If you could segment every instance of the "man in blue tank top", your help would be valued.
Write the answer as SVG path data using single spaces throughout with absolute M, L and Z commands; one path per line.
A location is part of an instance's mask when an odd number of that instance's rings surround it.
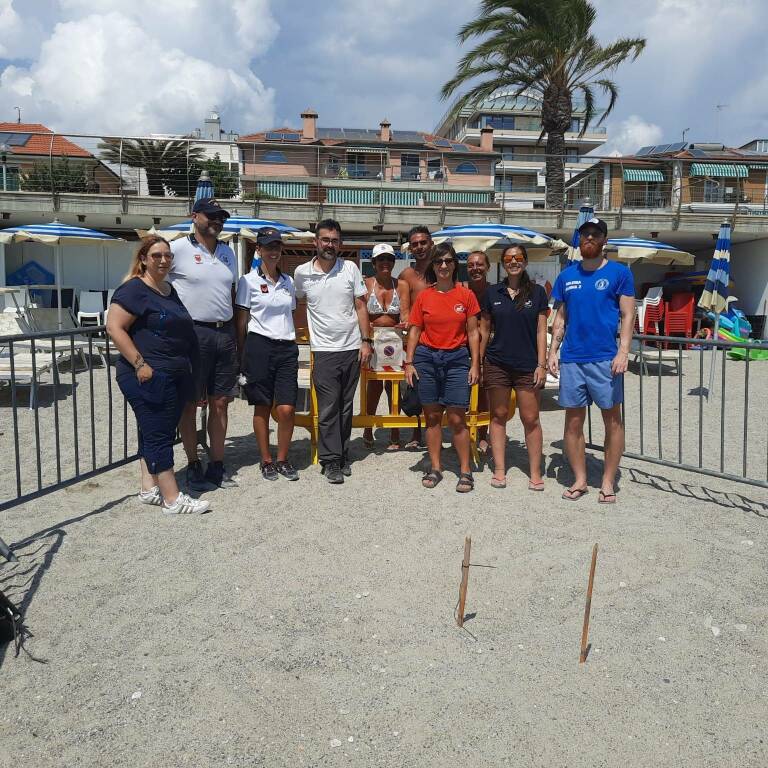
M 586 408 L 594 402 L 600 407 L 605 425 L 604 470 L 598 498 L 599 503 L 614 503 L 616 499 L 614 484 L 618 467 L 624 448 L 624 429 L 621 417 L 621 404 L 623 400 L 623 375 L 627 367 L 635 313 L 634 280 L 629 267 L 608 260 L 603 253 L 608 231 L 604 221 L 593 217 L 579 228 L 579 244 L 582 260 L 560 272 L 552 291 L 552 298 L 560 304 L 553 324 L 548 366 L 551 373 L 560 377 L 559 404 L 566 409 L 564 436 L 565 452 L 574 474 L 574 483 L 562 494 L 565 500 L 576 501 L 587 493 L 587 481 L 584 430 Z M 615 339 L 620 324 L 619 345 Z

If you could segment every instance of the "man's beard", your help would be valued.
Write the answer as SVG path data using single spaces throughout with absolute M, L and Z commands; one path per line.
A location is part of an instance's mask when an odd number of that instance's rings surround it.
M 336 258 L 336 253 L 333 251 L 320 250 L 318 256 L 321 258 L 328 260 L 332 260 Z

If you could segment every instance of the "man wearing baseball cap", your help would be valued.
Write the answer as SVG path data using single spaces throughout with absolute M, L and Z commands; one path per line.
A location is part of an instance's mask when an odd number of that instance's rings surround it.
M 587 493 L 587 480 L 584 433 L 583 429 L 587 406 L 596 403 L 601 410 L 605 427 L 604 471 L 598 498 L 598 503 L 616 503 L 614 484 L 624 446 L 624 431 L 621 415 L 623 396 L 623 375 L 627 368 L 635 311 L 634 279 L 628 266 L 607 260 L 603 252 L 609 229 L 604 221 L 593 217 L 579 228 L 579 244 L 582 260 L 558 274 L 551 297 L 560 304 L 553 324 L 548 366 L 551 373 L 560 377 L 559 403 L 566 409 L 564 436 L 565 451 L 574 475 L 574 482 L 563 494 L 564 499 L 575 502 Z M 620 340 L 617 348 L 616 335 L 620 321 Z
M 218 487 L 232 487 L 238 484 L 225 473 L 223 461 L 228 418 L 228 404 L 237 382 L 237 354 L 233 321 L 234 287 L 237 277 L 236 257 L 231 248 L 218 239 L 229 214 L 214 198 L 203 198 L 195 202 L 192 210 L 193 230 L 191 234 L 172 243 L 173 264 L 168 277 L 193 320 L 200 349 L 200 367 L 196 380 L 196 400 L 188 403 L 182 415 L 179 427 L 188 462 L 186 477 L 188 488 L 198 492 Z M 204 473 L 197 451 L 196 409 L 198 400 L 208 398 L 209 465 Z
M 240 368 L 246 379 L 244 387 L 250 405 L 254 406 L 253 427 L 260 452 L 262 477 L 275 482 L 281 475 L 288 480 L 294 481 L 299 479 L 298 473 L 288 460 L 288 452 L 295 422 L 295 408 L 298 391 L 298 350 L 292 312 L 296 307 L 294 283 L 291 277 L 283 273 L 279 266 L 282 254 L 282 236 L 276 228 L 264 227 L 257 232 L 256 246 L 261 262 L 259 266 L 239 279 L 236 297 L 236 317 L 238 348 L 240 353 Z M 274 404 L 277 421 L 277 462 L 273 461 L 269 440 L 269 418 Z

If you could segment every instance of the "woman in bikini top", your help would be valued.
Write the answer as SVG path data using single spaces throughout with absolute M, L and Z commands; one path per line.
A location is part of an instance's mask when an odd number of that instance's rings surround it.
M 376 328 L 394 328 L 401 329 L 407 327 L 409 308 L 409 288 L 405 281 L 399 280 L 392 273 L 395 262 L 395 251 L 390 244 L 379 244 L 373 248 L 372 263 L 375 270 L 374 276 L 365 279 L 368 296 L 366 304 L 370 323 L 375 338 Z M 368 381 L 367 398 L 368 413 L 374 416 L 384 387 L 382 381 Z M 399 430 L 393 428 L 390 435 L 389 451 L 400 450 Z M 373 429 L 365 428 L 363 437 L 365 446 L 372 449 L 374 445 Z M 388 396 L 391 400 L 391 386 L 388 381 L 386 388 Z

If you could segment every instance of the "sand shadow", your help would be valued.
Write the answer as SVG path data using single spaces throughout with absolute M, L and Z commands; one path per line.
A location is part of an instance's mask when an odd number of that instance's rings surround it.
M 653 474 L 631 467 L 628 471 L 632 482 L 652 487 L 660 491 L 674 494 L 679 496 L 713 504 L 725 508 L 737 509 L 751 513 L 760 518 L 768 519 L 768 504 L 747 497 L 740 493 L 732 493 L 710 489 L 706 487 L 678 481 L 673 481 L 663 476 Z
M 558 449 L 558 453 L 550 455 L 548 461 L 545 472 L 546 477 L 552 478 L 563 487 L 570 488 L 574 481 L 574 475 L 564 453 L 563 440 L 551 443 L 551 447 Z M 600 488 L 602 482 L 604 462 L 596 457 L 587 450 L 586 455 L 587 485 Z M 623 469 L 619 468 L 614 483 L 615 491 L 619 492 Z

